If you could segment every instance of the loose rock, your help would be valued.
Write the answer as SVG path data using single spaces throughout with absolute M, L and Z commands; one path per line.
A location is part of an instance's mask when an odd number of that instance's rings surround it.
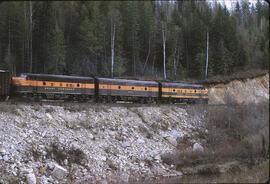
M 54 164 L 54 170 L 52 171 L 52 175 L 58 179 L 63 179 L 67 176 L 68 172 L 66 169 L 59 165 L 55 163 Z
M 193 146 L 193 151 L 199 151 L 203 152 L 204 150 L 204 149 L 199 143 L 195 143 Z

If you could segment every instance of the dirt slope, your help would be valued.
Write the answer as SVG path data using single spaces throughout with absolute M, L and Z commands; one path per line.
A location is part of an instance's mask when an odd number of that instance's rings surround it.
M 212 85 L 208 86 L 209 94 L 209 104 L 224 104 L 228 103 L 241 104 L 258 103 L 260 102 L 269 101 L 269 72 L 268 74 L 258 77 L 252 79 L 240 80 L 234 80 L 230 82 L 227 84 L 222 84 Z

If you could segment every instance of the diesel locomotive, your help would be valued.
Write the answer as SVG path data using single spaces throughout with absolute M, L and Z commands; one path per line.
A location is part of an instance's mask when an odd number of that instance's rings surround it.
M 0 100 L 4 100 L 5 99 L 9 96 L 10 88 L 10 75 L 8 71 L 0 70 Z
M 201 102 L 208 103 L 208 90 L 203 87 L 203 85 L 171 82 L 153 81 L 108 78 L 90 77 L 85 77 L 61 75 L 43 74 L 22 73 L 19 77 L 12 77 L 11 81 L 12 87 L 12 94 L 43 99 L 60 99 L 83 100 L 81 101 L 90 100 L 98 102 L 105 102 L 128 101 L 144 103 L 162 102 L 177 103 L 185 102 L 190 103 Z

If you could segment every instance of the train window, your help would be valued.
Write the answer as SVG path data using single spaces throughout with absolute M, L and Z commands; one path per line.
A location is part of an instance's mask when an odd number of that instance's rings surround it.
M 54 86 L 53 82 L 52 84 L 51 82 L 51 86 Z
M 134 87 L 133 87 L 130 89 L 134 89 Z
M 147 91 L 147 88 L 144 89 Z
M 80 84 L 77 84 L 77 87 L 80 87 Z
M 72 84 L 70 84 L 70 87 L 72 87 Z
M 121 86 L 118 86 L 118 89 L 121 89 Z
M 196 94 L 196 89 L 195 92 Z
M 66 84 L 66 87 L 68 87 L 68 84 Z
M 173 89 L 173 92 L 175 92 L 175 89 Z
M 62 83 L 60 83 L 60 87 L 62 87 Z
M 43 85 L 46 85 L 46 82 L 43 82 Z

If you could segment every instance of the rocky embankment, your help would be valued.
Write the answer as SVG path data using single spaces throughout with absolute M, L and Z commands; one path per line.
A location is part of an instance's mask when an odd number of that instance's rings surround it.
M 137 107 L 122 107 L 110 105 L 91 104 L 63 105 L 58 106 L 54 105 L 24 104 L 10 104 L 2 103 L 0 110 L 0 141 L 0 183 L 5 183 L 19 181 L 27 183 L 83 183 L 87 181 L 91 183 L 101 182 L 106 183 L 130 182 L 145 178 L 150 179 L 155 179 L 159 177 L 183 175 L 182 173 L 175 170 L 174 166 L 163 163 L 161 159 L 161 155 L 175 150 L 177 145 L 177 138 L 185 136 L 192 137 L 190 148 L 194 145 L 194 149 L 201 148 L 199 143 L 196 140 L 196 133 L 193 129 L 200 127 L 202 117 L 196 116 L 192 116 L 183 108 L 175 106 Z

